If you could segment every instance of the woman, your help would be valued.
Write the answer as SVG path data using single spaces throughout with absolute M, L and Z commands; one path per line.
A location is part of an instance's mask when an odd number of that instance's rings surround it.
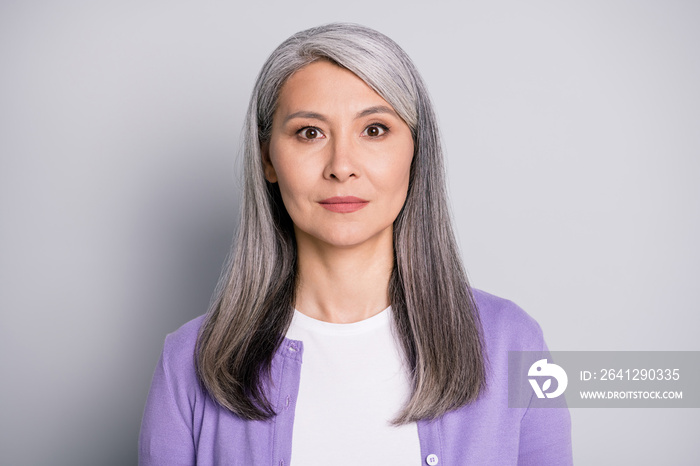
M 540 327 L 515 304 L 469 288 L 459 257 L 448 213 L 439 136 L 427 91 L 411 61 L 392 40 L 371 29 L 351 24 L 332 24 L 296 33 L 272 53 L 257 79 L 246 119 L 245 178 L 241 223 L 229 262 L 210 311 L 167 337 L 147 401 L 140 438 L 140 464 L 263 464 L 267 465 L 412 464 L 571 464 L 569 411 L 509 408 L 506 382 L 508 350 L 545 350 Z

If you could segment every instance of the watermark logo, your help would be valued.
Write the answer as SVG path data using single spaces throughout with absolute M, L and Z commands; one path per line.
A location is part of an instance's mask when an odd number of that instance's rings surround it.
M 528 372 L 528 377 L 537 377 L 528 379 L 535 393 L 538 398 L 555 398 L 564 393 L 568 383 L 568 378 L 566 373 L 563 368 L 553 363 L 548 363 L 546 359 L 541 359 L 532 364 Z M 551 387 L 552 379 L 556 379 L 557 383 L 556 389 L 551 392 L 547 392 Z M 537 378 L 543 378 L 546 377 L 541 387 Z
M 508 404 L 509 408 L 594 408 L 700 408 L 700 351 L 508 351 Z

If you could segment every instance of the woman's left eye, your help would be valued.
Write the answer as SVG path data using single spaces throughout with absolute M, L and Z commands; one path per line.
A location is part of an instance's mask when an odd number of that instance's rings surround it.
M 388 127 L 384 125 L 380 124 L 372 124 L 365 129 L 362 134 L 366 136 L 373 137 L 378 137 L 384 135 L 388 131 Z

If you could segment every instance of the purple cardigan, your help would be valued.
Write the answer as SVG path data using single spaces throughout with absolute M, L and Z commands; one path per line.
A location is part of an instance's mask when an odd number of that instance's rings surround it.
M 271 373 L 274 384 L 266 389 L 278 415 L 268 421 L 246 421 L 216 404 L 200 386 L 195 372 L 193 354 L 198 331 L 204 319 L 201 315 L 166 337 L 164 349 L 155 371 L 143 418 L 139 441 L 139 465 L 250 465 L 289 466 L 293 456 L 291 449 L 295 406 L 298 392 L 303 352 L 303 342 L 285 339 L 273 359 Z M 414 464 L 447 466 L 466 465 L 572 465 L 570 414 L 567 408 L 508 408 L 507 371 L 509 350 L 546 350 L 540 326 L 514 303 L 474 289 L 474 295 L 482 322 L 487 358 L 487 388 L 475 402 L 448 413 L 433 421 L 418 421 L 421 456 Z

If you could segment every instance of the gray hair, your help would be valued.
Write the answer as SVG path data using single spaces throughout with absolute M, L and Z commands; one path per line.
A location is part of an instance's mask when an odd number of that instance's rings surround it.
M 389 103 L 410 128 L 414 139 L 414 152 L 406 201 L 394 224 L 394 263 L 389 289 L 395 327 L 411 375 L 412 391 L 410 398 L 394 421 L 398 424 L 434 418 L 475 399 L 485 386 L 485 362 L 479 317 L 454 238 L 446 195 L 442 150 L 436 121 L 426 87 L 411 60 L 395 42 L 377 31 L 356 24 L 334 23 L 298 32 L 282 43 L 269 57 L 258 76 L 246 117 L 244 152 L 244 188 L 239 229 L 208 315 L 199 335 L 196 353 L 197 372 L 202 383 L 217 402 L 245 419 L 265 419 L 275 415 L 275 410 L 263 389 L 262 379 L 269 376 L 271 361 L 291 322 L 296 286 L 296 244 L 291 220 L 283 205 L 278 186 L 265 180 L 260 145 L 269 139 L 273 116 L 282 86 L 293 73 L 316 60 L 328 60 L 354 73 Z

